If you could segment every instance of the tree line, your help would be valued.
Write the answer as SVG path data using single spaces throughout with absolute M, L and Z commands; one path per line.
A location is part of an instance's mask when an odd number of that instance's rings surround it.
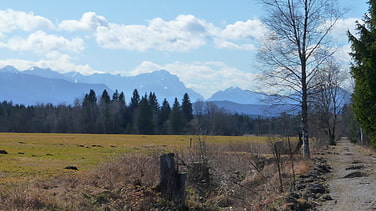
M 263 117 L 251 117 L 245 114 L 231 113 L 210 102 L 199 101 L 192 103 L 186 92 L 180 102 L 176 97 L 172 105 L 165 99 L 160 106 L 156 94 L 152 92 L 141 97 L 136 88 L 127 104 L 124 93 L 116 90 L 112 96 L 105 90 L 98 97 L 94 90 L 90 90 L 81 100 L 77 99 L 72 105 L 62 105 L 44 104 L 27 106 L 4 101 L 0 105 L 0 132 L 62 133 L 81 133 L 104 134 L 159 134 L 163 135 L 180 134 L 219 135 L 234 136 L 248 134 L 259 135 L 276 134 L 296 136 L 298 129 L 298 116 L 283 114 L 278 117 L 267 118 Z

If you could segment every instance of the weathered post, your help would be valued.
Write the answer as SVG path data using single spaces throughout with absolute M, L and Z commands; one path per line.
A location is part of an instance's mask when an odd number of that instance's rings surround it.
M 283 143 L 282 141 L 278 141 L 274 143 L 274 153 L 276 158 L 278 171 L 280 186 L 280 192 L 282 193 L 284 192 L 283 187 L 282 175 L 281 170 L 281 152 L 283 147 Z
M 181 174 L 176 170 L 174 158 L 174 153 L 167 153 L 169 154 L 164 154 L 160 156 L 160 182 L 158 186 L 161 192 L 167 199 L 175 202 L 178 207 L 183 207 L 185 203 L 185 188 L 186 174 Z

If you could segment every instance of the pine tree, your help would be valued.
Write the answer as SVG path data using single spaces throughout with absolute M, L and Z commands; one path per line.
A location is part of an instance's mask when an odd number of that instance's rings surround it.
M 97 99 L 95 91 L 91 89 L 89 93 L 85 95 L 82 107 L 83 111 L 81 114 L 82 116 L 82 123 L 83 131 L 87 133 L 93 133 L 97 132 L 96 125 L 97 127 Z
M 102 130 L 98 132 L 108 133 L 110 131 L 111 123 L 110 105 L 111 101 L 110 97 L 107 91 L 105 90 L 104 90 L 101 97 L 99 108 L 101 118 L 100 122 Z
M 160 110 L 159 119 L 159 129 L 161 134 L 167 134 L 168 132 L 168 121 L 170 117 L 171 109 L 169 102 L 165 98 L 162 104 L 162 106 Z
M 192 104 L 190 100 L 189 95 L 186 93 L 185 92 L 182 102 L 182 110 L 186 123 L 189 123 L 193 118 L 193 113 Z
M 139 134 L 153 134 L 154 128 L 153 122 L 152 119 L 152 109 L 146 97 L 142 97 L 142 98 L 138 106 L 136 118 L 136 124 L 137 130 Z
M 183 132 L 184 124 L 184 118 L 181 107 L 179 102 L 176 97 L 171 111 L 170 118 L 170 124 L 172 131 L 173 134 L 180 134 Z
M 112 100 L 113 101 L 117 101 L 119 98 L 119 94 L 117 89 L 116 89 L 113 95 Z
M 140 96 L 137 89 L 136 88 L 133 92 L 133 93 L 130 104 L 129 106 L 132 111 L 133 111 L 137 108 L 139 103 L 140 103 Z
M 102 94 L 100 103 L 103 104 L 109 104 L 111 100 L 110 101 L 110 97 L 107 91 L 108 90 L 104 90 Z
M 355 36 L 348 32 L 349 40 L 351 43 L 352 51 L 350 54 L 353 59 L 351 66 L 351 73 L 355 81 L 355 85 L 352 98 L 353 100 L 353 109 L 355 117 L 363 130 L 372 140 L 374 147 L 376 147 L 376 56 L 376 4 L 376 0 L 371 0 L 367 3 L 370 3 L 369 14 L 365 14 L 363 23 L 357 22 L 356 25 L 356 29 L 358 32 L 358 37 Z
M 126 130 L 127 133 L 136 133 L 137 131 L 135 123 L 136 122 L 135 118 L 136 119 L 137 110 L 140 102 L 140 96 L 137 89 L 134 89 L 129 105 L 126 110 L 125 114 L 125 118 Z
M 152 113 L 152 114 L 151 118 L 155 129 L 154 133 L 158 133 L 159 116 L 160 110 L 160 106 L 158 102 L 157 98 L 154 92 L 150 92 L 148 98 L 148 102 L 150 106 Z
M 119 96 L 118 100 L 121 106 L 124 107 L 126 106 L 125 97 L 125 96 L 123 92 L 121 92 Z

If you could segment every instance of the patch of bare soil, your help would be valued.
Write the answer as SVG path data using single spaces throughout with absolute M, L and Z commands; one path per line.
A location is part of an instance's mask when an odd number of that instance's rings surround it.
M 333 200 L 324 201 L 321 206 L 317 207 L 318 210 L 326 211 L 333 210 L 343 211 L 364 210 L 376 210 L 376 154 L 370 150 L 351 143 L 347 139 L 343 139 L 336 145 L 338 146 L 331 147 L 324 157 L 326 158 L 327 163 L 333 168 L 326 181 L 328 185 L 330 195 Z

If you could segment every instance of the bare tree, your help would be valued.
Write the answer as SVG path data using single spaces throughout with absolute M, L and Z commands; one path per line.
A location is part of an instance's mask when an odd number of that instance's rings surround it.
M 264 24 L 269 28 L 270 32 L 265 37 L 263 44 L 258 53 L 258 58 L 262 65 L 263 77 L 265 84 L 277 94 L 285 99 L 292 99 L 298 103 L 301 114 L 301 127 L 303 150 L 303 154 L 306 158 L 310 157 L 308 129 L 308 98 L 311 90 L 315 88 L 318 84 L 313 80 L 319 71 L 321 65 L 334 53 L 328 49 L 329 43 L 328 35 L 341 15 L 335 4 L 335 0 L 260 0 L 264 5 L 268 15 L 264 20 Z
M 315 122 L 319 130 L 323 131 L 327 137 L 330 145 L 335 145 L 336 141 L 337 132 L 337 128 L 339 124 L 339 117 L 344 105 L 349 101 L 349 96 L 345 90 L 341 88 L 342 83 L 345 81 L 346 77 L 345 72 L 342 70 L 340 65 L 333 60 L 329 60 L 326 65 L 321 69 L 316 78 L 318 84 L 321 84 L 314 91 L 312 98 L 313 111 L 314 115 Z

